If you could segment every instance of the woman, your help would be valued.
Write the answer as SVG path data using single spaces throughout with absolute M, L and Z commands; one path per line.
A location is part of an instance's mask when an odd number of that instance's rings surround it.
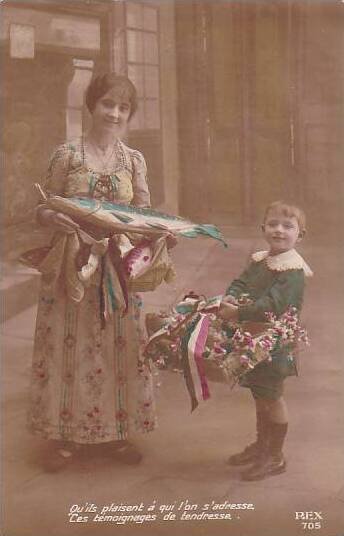
M 39 298 L 34 350 L 29 426 L 32 432 L 49 439 L 59 440 L 69 447 L 57 451 L 66 458 L 72 454 L 71 445 L 83 443 L 91 444 L 116 441 L 115 455 L 127 463 L 138 463 L 142 456 L 127 439 L 133 430 L 152 431 L 156 424 L 151 373 L 141 358 L 140 345 L 142 341 L 139 324 L 139 296 L 129 294 L 127 315 L 115 311 L 112 317 L 104 323 L 102 316 L 101 283 L 101 268 L 97 268 L 80 303 L 68 300 L 61 276 L 53 289 L 43 283 Z M 52 157 L 45 186 L 47 192 L 69 197 L 84 196 L 142 207 L 151 205 L 146 176 L 146 163 L 141 153 L 126 146 L 121 140 L 126 131 L 128 123 L 137 108 L 136 89 L 128 78 L 111 73 L 96 77 L 87 89 L 86 103 L 93 122 L 89 132 L 81 138 L 59 146 Z M 63 233 L 75 233 L 79 226 L 69 217 L 46 208 L 42 205 L 38 209 L 38 221 L 44 225 L 52 226 L 59 236 Z M 98 239 L 102 237 L 91 229 L 87 231 Z

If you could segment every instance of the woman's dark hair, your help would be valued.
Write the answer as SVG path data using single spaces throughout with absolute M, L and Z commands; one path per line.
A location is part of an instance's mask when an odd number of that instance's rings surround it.
M 130 113 L 129 120 L 137 109 L 137 92 L 135 87 L 128 77 L 114 73 L 107 73 L 105 74 L 96 76 L 89 85 L 86 91 L 85 99 L 88 110 L 92 113 L 98 100 L 104 96 L 110 89 L 114 89 L 118 95 L 118 99 L 130 102 Z

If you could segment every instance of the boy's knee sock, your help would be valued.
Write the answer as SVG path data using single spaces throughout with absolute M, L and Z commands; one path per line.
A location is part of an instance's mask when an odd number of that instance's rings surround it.
M 257 432 L 256 442 L 259 447 L 263 449 L 266 449 L 268 445 L 270 436 L 270 427 L 271 423 L 270 422 L 268 413 L 265 411 L 256 411 L 256 434 Z
M 270 437 L 269 446 L 269 451 L 272 456 L 279 456 L 282 454 L 282 450 L 288 428 L 288 423 L 284 423 L 270 422 L 270 428 L 269 439 Z

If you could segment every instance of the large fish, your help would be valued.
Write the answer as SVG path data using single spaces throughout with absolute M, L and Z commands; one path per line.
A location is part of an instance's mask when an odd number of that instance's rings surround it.
M 38 184 L 36 186 L 47 207 L 62 212 L 75 219 L 81 224 L 83 221 L 110 231 L 133 232 L 148 235 L 161 235 L 165 233 L 171 233 L 191 238 L 199 236 L 207 236 L 221 241 L 225 246 L 227 245 L 221 233 L 215 225 L 209 224 L 197 224 L 178 216 L 170 215 L 160 212 L 150 208 L 140 208 L 87 198 L 66 198 L 59 196 L 46 194 Z

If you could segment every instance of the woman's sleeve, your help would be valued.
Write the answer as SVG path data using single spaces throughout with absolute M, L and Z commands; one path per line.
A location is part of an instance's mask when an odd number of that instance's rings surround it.
M 147 176 L 147 168 L 145 160 L 142 154 L 138 151 L 134 151 L 132 154 L 133 168 L 133 177 L 132 181 L 134 197 L 133 196 L 132 204 L 137 207 L 143 208 L 144 207 L 150 207 L 150 195 L 148 187 Z
M 289 306 L 293 306 L 300 310 L 302 306 L 304 287 L 304 274 L 303 270 L 288 270 L 280 273 L 267 293 L 263 296 L 256 300 L 254 304 L 239 306 L 239 321 L 247 320 L 254 321 L 266 321 L 266 313 L 271 312 L 279 316 L 284 313 Z
M 44 191 L 51 194 L 60 195 L 64 192 L 64 189 L 67 177 L 71 155 L 71 148 L 66 144 L 60 144 L 55 150 L 51 157 L 46 176 L 43 186 Z

